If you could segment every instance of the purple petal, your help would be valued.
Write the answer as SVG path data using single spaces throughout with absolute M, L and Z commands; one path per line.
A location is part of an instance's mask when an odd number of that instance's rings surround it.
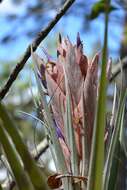
M 81 42 L 79 31 L 77 34 L 77 48 L 80 46 L 82 46 L 82 40 Z
M 55 120 L 53 120 L 54 122 L 54 128 L 56 129 L 57 137 L 62 139 L 64 142 L 65 140 L 61 130 L 57 125 Z

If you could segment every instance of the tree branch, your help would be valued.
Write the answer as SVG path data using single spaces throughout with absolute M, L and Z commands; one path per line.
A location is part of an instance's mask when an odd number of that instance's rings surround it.
M 47 138 L 44 138 L 43 141 L 41 141 L 31 153 L 33 158 L 37 161 L 43 153 L 45 153 L 48 148 L 49 148 L 49 144 Z
M 112 73 L 111 78 L 110 76 L 109 82 L 113 82 L 117 76 L 121 73 L 121 67 L 122 65 L 123 69 L 127 69 L 127 57 L 126 57 L 122 59 L 120 64 L 118 61 L 118 63 L 115 67 L 114 71 Z
M 55 25 L 66 12 L 75 1 L 76 0 L 67 0 L 63 6 L 60 10 L 56 15 L 54 19 L 49 23 L 47 27 L 40 32 L 39 32 L 37 36 L 33 42 L 33 43 L 28 46 L 24 54 L 24 55 L 20 61 L 19 61 L 10 75 L 7 81 L 4 86 L 0 91 L 0 100 L 2 100 L 5 96 L 9 90 L 13 83 L 16 79 L 19 73 L 23 68 L 28 59 L 30 58 L 31 54 L 31 46 L 33 47 L 33 51 L 35 51 L 44 38 L 46 37 Z

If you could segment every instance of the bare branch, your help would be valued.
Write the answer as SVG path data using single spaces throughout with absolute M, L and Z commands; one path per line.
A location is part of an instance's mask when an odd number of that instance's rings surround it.
M 112 75 L 109 80 L 111 82 L 114 81 L 115 78 L 121 73 L 121 65 L 123 66 L 123 69 L 127 69 L 127 57 L 124 58 L 121 60 L 121 63 L 118 62 L 118 64 L 115 66 L 115 69 L 113 70 Z M 122 64 L 121 64 L 122 63 Z
M 49 147 L 49 142 L 48 144 L 47 138 L 43 138 L 45 139 L 39 143 L 36 147 L 31 153 L 33 158 L 37 161 L 40 157 L 43 153 L 44 154 Z
M 5 96 L 9 90 L 13 83 L 16 79 L 19 73 L 23 68 L 28 59 L 30 58 L 31 54 L 31 46 L 33 47 L 33 51 L 35 51 L 44 38 L 46 37 L 55 25 L 66 12 L 75 1 L 76 0 L 67 0 L 63 6 L 60 10 L 56 15 L 54 19 L 49 23 L 47 27 L 40 32 L 39 32 L 37 36 L 33 42 L 33 43 L 28 46 L 24 54 L 24 55 L 20 61 L 19 61 L 10 75 L 7 81 L 4 86 L 0 91 L 0 100 L 2 100 Z

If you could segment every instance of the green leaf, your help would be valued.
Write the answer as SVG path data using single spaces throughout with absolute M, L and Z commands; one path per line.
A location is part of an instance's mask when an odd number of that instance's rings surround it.
M 93 20 L 94 19 L 98 17 L 101 13 L 105 13 L 106 11 L 106 2 L 103 0 L 98 1 L 100 2 L 94 3 L 94 4 L 92 8 L 91 12 L 89 16 L 89 19 Z M 115 6 L 110 5 L 108 9 L 109 9 L 109 12 L 111 12 L 117 9 Z
M 121 66 L 121 78 L 120 95 L 117 97 L 119 98 L 118 107 L 116 118 L 115 120 L 113 133 L 111 139 L 108 153 L 106 161 L 104 170 L 104 174 L 103 189 L 105 190 L 110 189 L 110 186 L 113 190 L 115 187 L 117 175 L 118 166 L 119 164 L 118 159 L 120 155 L 121 146 L 120 145 L 120 133 L 123 128 L 124 117 L 125 107 L 125 101 L 127 94 L 127 92 L 125 84 L 125 73 L 122 67 L 122 63 Z M 117 158 L 116 160 L 116 156 L 118 156 Z M 121 64 L 121 61 L 120 62 Z
M 0 185 L 0 190 L 3 190 L 1 183 Z
M 119 162 L 120 152 L 120 145 L 119 141 L 118 141 L 115 151 L 115 157 L 113 157 L 113 163 L 111 169 L 110 177 L 108 185 L 108 190 L 115 190 L 116 188 L 116 182 L 118 174 L 119 163 L 120 161 Z M 106 175 L 105 178 L 106 180 Z
M 107 50 L 108 32 L 108 12 L 107 10 L 105 17 L 105 23 L 104 42 L 102 60 L 102 67 L 100 79 L 100 83 L 99 90 L 97 106 L 95 121 L 94 129 L 93 132 L 91 154 L 90 162 L 88 179 L 88 183 L 87 190 L 102 190 L 103 178 L 104 159 L 104 134 L 105 130 L 106 112 L 106 96 L 107 82 L 106 73 L 107 55 Z M 107 4 L 109 4 L 109 1 L 107 1 Z
M 11 137 L 19 154 L 22 159 L 25 169 L 29 175 L 33 184 L 35 188 L 35 189 L 39 190 L 47 188 L 48 189 L 47 183 L 45 181 L 45 177 L 43 173 L 41 171 L 37 166 L 35 162 L 29 152 L 20 135 L 14 122 L 5 108 L 2 104 L 1 102 L 0 105 L 0 117 L 3 123 L 4 127 L 8 133 Z
M 34 190 L 32 183 L 31 183 L 29 178 L 27 174 L 24 170 L 21 164 L 21 160 L 19 158 L 15 149 L 14 148 L 14 147 L 10 141 L 9 137 L 3 127 L 2 122 L 0 122 L 0 141 L 3 147 L 4 151 L 6 154 L 6 156 L 10 165 L 16 181 L 18 186 L 20 190 Z
M 126 123 L 126 112 L 125 103 L 124 106 L 121 122 L 120 133 L 120 143 L 122 150 L 123 150 L 126 157 L 127 159 L 127 149 L 126 134 L 126 125 L 125 127 Z M 127 101 L 126 99 L 125 101 Z
M 122 91 L 124 92 L 121 92 L 120 100 L 119 100 L 117 116 L 115 121 L 114 130 L 112 135 L 111 142 L 109 147 L 109 151 L 106 162 L 105 166 L 104 175 L 104 181 L 103 186 L 104 190 L 110 189 L 110 186 L 108 185 L 113 184 L 115 184 L 115 181 L 116 179 L 114 175 L 114 169 L 116 173 L 118 165 L 117 159 L 115 163 L 114 161 L 114 157 L 119 154 L 119 145 L 120 129 L 122 126 L 123 121 L 123 117 L 125 105 L 125 99 L 127 95 L 127 91 Z M 110 179 L 114 178 L 113 179 L 113 180 Z M 111 186 L 114 187 L 113 185 Z

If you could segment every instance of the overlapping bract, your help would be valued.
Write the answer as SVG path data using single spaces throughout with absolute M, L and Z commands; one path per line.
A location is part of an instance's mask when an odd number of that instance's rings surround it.
M 91 150 L 91 144 L 94 122 L 96 106 L 97 99 L 98 81 L 98 68 L 99 54 L 96 54 L 90 62 L 87 57 L 87 56 L 83 54 L 83 46 L 78 33 L 77 38 L 77 42 L 74 46 L 70 41 L 68 37 L 62 39 L 60 34 L 59 37 L 57 52 L 57 59 L 55 62 L 48 57 L 48 59 L 46 62 L 42 59 L 37 56 L 38 60 L 38 66 L 39 76 L 41 80 L 43 85 L 47 91 L 48 95 L 50 98 L 51 107 L 53 114 L 54 123 L 54 127 L 56 127 L 56 131 L 58 136 L 65 156 L 67 161 L 67 165 L 71 162 L 69 161 L 71 152 L 67 143 L 67 138 L 65 132 L 65 124 L 64 120 L 65 118 L 67 91 L 65 83 L 67 82 L 70 94 L 71 100 L 72 127 L 74 131 L 76 144 L 78 154 L 79 164 L 83 157 L 82 154 L 83 153 L 82 138 L 84 138 L 84 135 L 87 136 L 87 142 L 89 155 Z M 84 128 L 83 120 L 85 120 L 85 126 Z M 108 64 L 108 68 L 110 68 L 110 64 Z

